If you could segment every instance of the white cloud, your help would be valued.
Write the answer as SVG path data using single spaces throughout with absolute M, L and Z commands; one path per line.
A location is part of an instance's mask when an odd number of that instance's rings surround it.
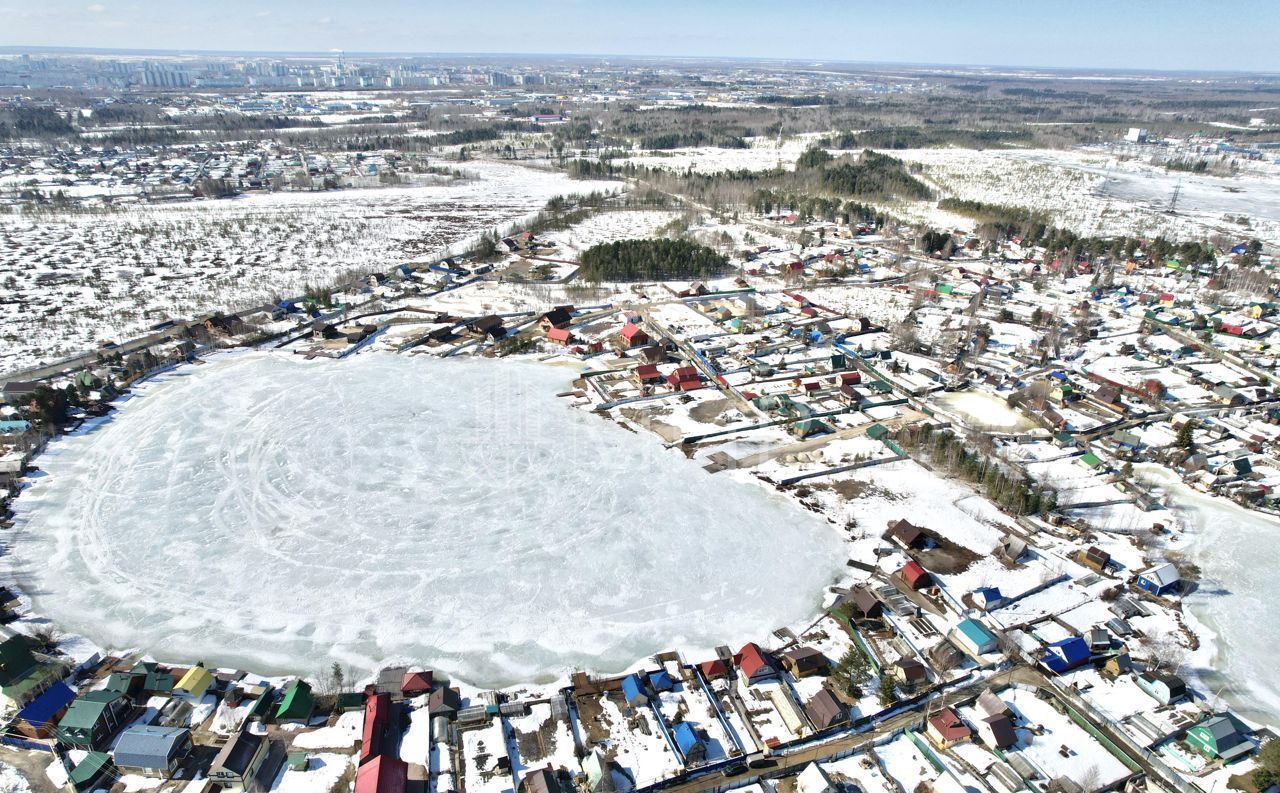
M 255 14 L 255 16 L 261 18 L 270 16 L 272 12 L 268 10 L 266 11 L 260 11 Z
M 102 13 L 107 10 L 105 5 L 101 3 L 94 3 L 87 6 L 86 8 L 89 12 L 98 13 Z

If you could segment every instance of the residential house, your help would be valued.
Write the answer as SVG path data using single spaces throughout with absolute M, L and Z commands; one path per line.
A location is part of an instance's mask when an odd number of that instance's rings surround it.
M 1090 661 L 1091 653 L 1087 642 L 1082 637 L 1071 637 L 1048 644 L 1041 659 L 1041 664 L 1055 674 L 1062 674 L 1084 665 Z
M 390 754 L 377 756 L 357 770 L 354 789 L 356 793 L 405 793 L 408 781 L 408 763 Z M 521 790 L 525 788 L 522 783 Z
M 1140 573 L 1136 580 L 1136 587 L 1153 595 L 1160 596 L 1175 593 L 1179 590 L 1181 582 L 1180 574 L 1175 566 L 1170 563 L 1165 563 L 1153 567 Z
M 13 728 L 23 736 L 34 739 L 43 739 L 55 737 L 57 724 L 76 697 L 76 692 L 60 680 L 52 685 L 19 711 Z
M 21 634 L 16 634 L 0 643 L 0 704 L 15 708 L 23 707 L 56 682 L 60 681 L 66 674 L 66 667 L 58 663 L 39 661 L 33 653 L 28 638 Z
M 57 737 L 63 743 L 76 748 L 92 750 L 102 747 L 133 715 L 132 705 L 128 697 L 110 690 L 86 692 L 75 699 L 58 722 Z
M 755 643 L 748 643 L 742 647 L 733 659 L 741 677 L 746 684 L 756 683 L 777 676 L 777 666 L 773 658 Z
M 402 678 L 400 689 L 403 697 L 410 698 L 430 693 L 433 685 L 433 671 L 427 670 L 425 671 L 406 671 Z
M 1187 688 L 1185 682 L 1178 676 L 1170 673 L 1148 670 L 1137 675 L 1135 681 L 1140 688 L 1162 705 L 1168 705 L 1187 697 Z
M 686 766 L 692 765 L 701 762 L 705 759 L 706 751 L 705 743 L 689 721 L 681 721 L 672 728 L 672 736 Z
M 280 723 L 292 723 L 307 724 L 312 717 L 315 707 L 315 702 L 310 685 L 301 679 L 295 679 L 286 689 L 283 697 L 275 713 L 275 722 Z
M 546 338 L 552 342 L 564 346 L 568 346 L 573 342 L 574 338 L 571 332 L 567 329 L 556 328 L 552 327 L 546 331 Z
M 648 704 L 649 698 L 645 684 L 637 674 L 630 674 L 623 678 L 621 688 L 626 703 L 633 708 L 640 708 Z
M 89 791 L 101 789 L 105 785 L 109 787 L 114 783 L 117 776 L 116 770 L 110 758 L 105 752 L 92 751 L 87 753 L 71 771 L 67 779 L 75 791 Z
M 980 610 L 985 611 L 990 611 L 998 608 L 1005 604 L 1005 600 L 998 588 L 994 587 L 978 587 L 973 591 L 971 596 L 974 606 Z
M 796 793 L 839 793 L 843 788 L 835 783 L 827 772 L 816 762 L 812 762 L 796 777 L 795 788 Z
M 467 330 L 474 335 L 494 339 L 501 339 L 507 334 L 501 318 L 495 315 L 487 315 L 473 319 L 466 323 Z
M 805 712 L 815 729 L 822 730 L 847 721 L 848 715 L 844 706 L 835 696 L 831 690 L 824 686 L 817 691 L 805 704 Z
M 672 677 L 670 673 L 663 668 L 647 674 L 647 682 L 650 690 L 657 692 L 669 692 L 674 690 L 676 686 L 676 682 Z
M 1186 745 L 1208 758 L 1220 760 L 1224 763 L 1230 763 L 1243 758 L 1253 751 L 1253 744 L 1246 736 L 1247 728 L 1230 714 L 1221 714 L 1210 717 L 1188 729 L 1185 738 Z
M 927 543 L 928 537 L 922 528 L 914 525 L 905 519 L 900 519 L 891 526 L 889 533 L 889 538 L 906 549 L 923 548 Z
M 945 749 L 962 742 L 970 740 L 972 734 L 971 730 L 950 707 L 945 707 L 926 718 L 926 735 L 935 746 L 941 749 Z
M 975 619 L 967 618 L 956 625 L 951 634 L 952 640 L 960 647 L 971 654 L 977 656 L 995 651 L 998 647 L 998 639 L 993 633 Z
M 873 591 L 866 587 L 860 586 L 853 589 L 851 597 L 845 601 L 850 608 L 851 614 L 855 619 L 869 619 L 879 617 L 883 610 L 883 604 L 875 595 Z
M 215 757 L 207 773 L 207 778 L 213 783 L 221 786 L 224 791 L 242 791 L 251 787 L 255 776 L 269 753 L 269 742 L 266 736 L 242 730 L 231 737 Z
M 193 748 L 190 730 L 184 728 L 140 725 L 130 727 L 122 732 L 113 752 L 114 763 L 122 772 L 171 778 Z
M 650 340 L 649 335 L 638 324 L 627 322 L 623 327 L 620 335 L 628 348 L 635 348 L 644 346 L 648 344 Z
M 623 772 L 620 766 L 614 761 L 608 760 L 601 748 L 596 747 L 581 761 L 586 778 L 588 793 L 623 793 L 633 788 L 631 781 Z
M 175 696 L 182 696 L 194 700 L 199 700 L 208 691 L 215 681 L 213 674 L 200 664 L 189 669 L 180 679 L 174 687 L 173 692 Z
M 391 727 L 392 703 L 390 694 L 383 692 L 367 696 L 365 700 L 365 714 L 362 730 L 362 738 L 359 755 L 359 763 L 364 764 L 382 754 L 393 734 Z M 429 705 L 429 716 L 443 715 L 456 716 L 456 707 L 450 715 L 431 710 Z
M 983 743 L 990 747 L 998 749 L 1006 749 L 1017 743 L 1017 736 L 1010 716 L 1004 712 L 979 718 L 976 723 L 976 732 Z
M 443 715 L 454 718 L 463 705 L 458 689 L 445 686 L 441 686 L 432 691 L 428 701 L 429 712 L 432 716 Z
M 798 678 L 826 673 L 830 666 L 830 662 L 822 652 L 810 647 L 798 647 L 782 653 L 781 657 L 782 663 L 789 673 Z
M 1110 554 L 1094 546 L 1089 546 L 1080 554 L 1079 561 L 1087 567 L 1098 572 L 1104 572 L 1110 562 Z
M 544 332 L 553 328 L 558 329 L 568 329 L 572 323 L 573 306 L 557 306 L 542 315 L 539 321 L 539 326 Z
M 730 671 L 727 664 L 722 659 L 716 659 L 699 663 L 698 668 L 704 679 L 708 682 L 719 679 L 727 679 L 730 675 Z
M 658 369 L 658 365 L 654 363 L 647 363 L 637 366 L 632 370 L 632 374 L 639 385 L 646 385 L 650 384 L 661 383 L 664 379 Z
M 927 668 L 919 660 L 909 657 L 903 657 L 895 661 L 892 668 L 892 676 L 905 687 L 910 688 L 928 680 Z
M 696 368 L 691 365 L 687 365 L 678 368 L 667 376 L 667 383 L 673 389 L 679 391 L 689 391 L 698 389 L 702 387 Z

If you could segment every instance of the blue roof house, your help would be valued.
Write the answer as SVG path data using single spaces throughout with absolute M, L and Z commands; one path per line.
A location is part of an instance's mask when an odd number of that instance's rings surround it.
M 673 737 L 686 766 L 700 762 L 705 759 L 706 746 L 690 724 L 682 721 L 673 728 Z
M 953 639 L 964 649 L 973 655 L 982 655 L 997 649 L 998 643 L 997 637 L 976 620 L 967 618 L 958 624 L 952 633 Z
M 1042 664 L 1055 674 L 1062 674 L 1086 664 L 1091 658 L 1091 652 L 1087 643 L 1082 637 L 1070 637 L 1048 645 L 1041 660 Z
M 976 607 L 983 611 L 989 611 L 998 608 L 1003 605 L 1005 601 L 999 589 L 995 587 L 979 587 L 974 590 L 972 594 L 972 598 Z
M 54 733 L 58 720 L 76 697 L 76 692 L 63 682 L 59 681 L 52 685 L 19 711 L 16 729 L 28 737 L 39 738 L 51 737 Z
M 648 674 L 648 682 L 650 689 L 656 692 L 661 692 L 672 691 L 675 687 L 675 682 L 665 668 Z
M 632 674 L 623 679 L 621 687 L 626 702 L 633 707 L 641 707 L 648 704 L 649 699 L 644 685 L 638 675 Z

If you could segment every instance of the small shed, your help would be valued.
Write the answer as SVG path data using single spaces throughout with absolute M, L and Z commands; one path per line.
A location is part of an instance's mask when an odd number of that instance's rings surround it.
M 904 583 L 913 590 L 919 591 L 932 585 L 932 579 L 929 573 L 917 562 L 913 560 L 902 567 L 899 574 Z

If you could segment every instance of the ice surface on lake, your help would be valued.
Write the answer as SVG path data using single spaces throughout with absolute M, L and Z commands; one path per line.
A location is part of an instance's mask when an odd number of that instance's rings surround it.
M 752 485 L 709 474 L 676 451 L 556 400 L 574 376 L 570 368 L 484 360 L 451 361 L 367 353 L 341 362 L 309 362 L 276 353 L 230 355 L 203 367 L 188 367 L 140 389 L 111 419 L 54 444 L 37 462 L 45 474 L 17 502 L 16 571 L 41 614 L 110 648 L 139 647 L 166 659 L 250 665 L 256 669 L 316 673 L 335 660 L 366 670 L 387 659 L 432 663 L 478 685 L 549 678 L 575 665 L 614 672 L 656 651 L 677 647 L 698 651 L 755 638 L 810 614 L 843 562 L 838 536 L 827 524 Z
M 1275 649 L 1280 645 L 1280 620 L 1276 620 L 1275 605 L 1280 598 L 1280 586 L 1274 573 L 1280 566 L 1280 523 L 1271 517 L 1192 490 L 1163 469 L 1153 466 L 1142 466 L 1142 474 L 1167 489 L 1174 505 L 1195 535 L 1191 558 L 1202 570 L 1198 588 L 1186 599 L 1194 615 L 1216 634 L 1216 655 L 1210 668 L 1195 670 L 1237 710 L 1252 718 L 1270 723 L 1280 711 L 1280 675 L 1274 661 Z

